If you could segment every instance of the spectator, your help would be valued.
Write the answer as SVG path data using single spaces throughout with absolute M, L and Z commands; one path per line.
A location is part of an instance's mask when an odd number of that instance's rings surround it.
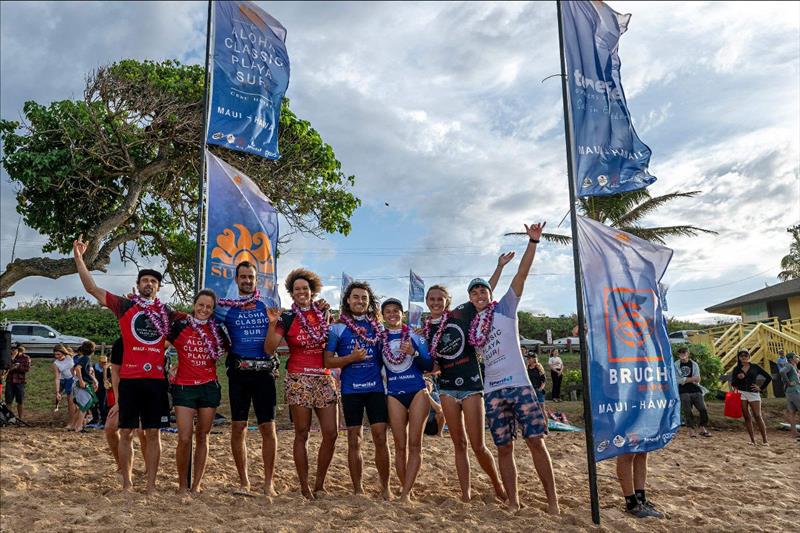
M 678 351 L 679 359 L 674 362 L 675 371 L 678 379 L 678 385 L 681 403 L 681 409 L 684 421 L 691 437 L 697 437 L 693 414 L 693 407 L 698 409 L 700 421 L 701 435 L 705 437 L 711 436 L 706 428 L 709 419 L 704 399 L 703 389 L 699 384 L 701 380 L 699 364 L 689 358 L 689 352 L 687 347 L 681 347 Z
M 560 395 L 561 383 L 563 378 L 564 366 L 563 362 L 559 355 L 558 349 L 554 348 L 550 352 L 548 363 L 550 369 L 552 385 L 552 394 L 551 394 L 553 402 L 561 402 Z
M 755 445 L 755 441 L 753 425 L 756 424 L 762 437 L 763 445 L 768 445 L 765 425 L 761 410 L 761 394 L 771 382 L 771 375 L 756 364 L 750 363 L 750 354 L 748 350 L 742 348 L 737 355 L 738 360 L 731 376 L 731 388 L 738 391 L 741 395 L 742 409 L 745 421 L 745 425 L 751 441 L 751 445 Z M 763 379 L 762 384 L 758 385 L 759 377 Z
M 86 428 L 103 429 L 104 427 L 108 411 L 108 407 L 106 403 L 106 392 L 109 387 L 106 387 L 106 376 L 105 378 L 106 369 L 110 366 L 106 355 L 100 355 L 97 362 L 92 367 L 97 384 L 96 393 L 97 400 L 96 404 L 92 407 L 93 423 L 88 425 Z M 108 379 L 110 382 L 110 373 Z
M 787 357 L 783 349 L 779 349 L 778 351 L 777 349 L 777 357 L 776 364 L 778 368 L 778 372 L 780 373 L 787 362 Z
M 546 375 L 543 367 L 538 360 L 538 355 L 534 352 L 528 352 L 527 369 L 528 376 L 536 393 L 537 400 L 543 407 L 545 403 L 545 397 Z
M 798 377 L 798 356 L 793 352 L 789 352 L 786 357 L 787 362 L 780 371 L 781 378 L 783 383 L 787 402 L 787 411 L 790 434 L 793 438 L 800 440 L 799 434 L 797 430 L 798 414 L 800 411 L 800 377 Z
M 68 410 L 68 423 L 65 429 L 69 430 L 74 430 L 73 421 L 77 409 L 75 405 L 72 401 L 74 379 L 72 371 L 74 366 L 73 357 L 73 352 L 67 347 L 61 344 L 56 344 L 53 349 L 55 359 L 53 363 L 53 367 L 55 383 L 55 411 L 58 411 L 61 399 L 66 395 Z
M 441 437 L 443 434 L 445 421 L 438 388 L 432 377 L 426 377 L 425 380 L 429 397 L 430 409 L 424 431 L 426 435 Z
M 29 371 L 31 367 L 31 358 L 27 355 L 24 346 L 17 345 L 11 349 L 11 366 L 8 371 L 6 378 L 5 401 L 10 409 L 12 405 L 12 402 L 16 400 L 17 406 L 17 418 L 24 421 L 24 412 L 23 405 L 25 393 L 26 375 Z
M 73 372 L 75 379 L 73 387 L 77 386 L 81 389 L 86 389 L 90 386 L 93 393 L 98 387 L 98 383 L 95 377 L 91 362 L 91 356 L 94 352 L 96 346 L 94 342 L 90 341 L 85 341 L 78 350 L 77 356 L 74 360 Z M 76 403 L 76 408 L 72 425 L 75 431 L 84 431 L 84 426 L 87 410 L 81 409 Z M 75 400 L 75 390 L 73 390 L 73 403 Z

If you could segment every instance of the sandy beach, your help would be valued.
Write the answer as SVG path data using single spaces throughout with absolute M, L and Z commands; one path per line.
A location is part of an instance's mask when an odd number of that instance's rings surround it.
M 263 496 L 252 498 L 232 495 L 236 477 L 229 451 L 229 428 L 221 426 L 211 436 L 211 452 L 202 495 L 178 496 L 174 462 L 175 434 L 164 433 L 158 493 L 144 495 L 143 461 L 137 450 L 134 468 L 135 493 L 122 494 L 101 431 L 75 435 L 53 427 L 7 428 L 0 429 L 0 521 L 3 532 L 62 531 L 316 531 L 333 530 L 394 531 L 531 531 L 537 528 L 582 531 L 790 531 L 798 524 L 789 514 L 796 511 L 800 471 L 800 448 L 783 432 L 771 431 L 771 447 L 748 447 L 742 430 L 714 429 L 712 438 L 690 438 L 682 433 L 673 444 L 651 456 L 648 495 L 668 516 L 662 520 L 638 520 L 625 516 L 612 461 L 598 464 L 602 524 L 598 529 L 590 521 L 583 434 L 550 433 L 548 444 L 554 464 L 563 515 L 555 518 L 545 514 L 545 499 L 526 448 L 516 447 L 522 510 L 514 516 L 494 501 L 490 485 L 472 456 L 474 498 L 468 505 L 459 501 L 450 438 L 426 437 L 422 470 L 415 491 L 416 501 L 409 505 L 379 500 L 370 439 L 366 438 L 364 479 L 367 496 L 352 496 L 346 462 L 346 438 L 341 434 L 328 477 L 328 496 L 311 503 L 301 497 L 291 456 L 292 431 L 280 431 L 275 485 L 279 495 L 270 502 Z M 251 481 L 261 480 L 260 442 L 253 431 L 248 439 Z M 320 440 L 317 432 L 310 439 L 312 466 Z M 392 471 L 392 486 L 397 491 L 397 480 Z

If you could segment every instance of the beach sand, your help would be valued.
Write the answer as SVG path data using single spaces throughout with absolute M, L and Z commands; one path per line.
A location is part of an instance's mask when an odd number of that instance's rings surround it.
M 525 531 L 557 529 L 568 531 L 797 531 L 797 501 L 800 476 L 800 449 L 784 432 L 771 432 L 772 447 L 747 447 L 744 431 L 715 430 L 712 438 L 690 438 L 683 432 L 669 447 L 651 454 L 647 496 L 668 514 L 665 520 L 638 520 L 625 515 L 612 460 L 598 464 L 602 525 L 598 528 L 591 524 L 583 433 L 553 433 L 546 439 L 553 461 L 563 515 L 555 517 L 545 514 L 545 499 L 526 447 L 517 445 L 516 450 L 522 511 L 512 515 L 494 500 L 490 484 L 472 456 L 473 502 L 460 503 L 450 438 L 426 437 L 422 469 L 414 493 L 416 501 L 409 505 L 380 501 L 369 433 L 365 432 L 364 497 L 352 496 L 346 461 L 346 436 L 340 435 L 327 483 L 328 496 L 311 503 L 301 498 L 291 455 L 292 431 L 278 431 L 279 449 L 275 485 L 279 495 L 270 502 L 263 496 L 253 498 L 232 495 L 237 481 L 229 450 L 229 428 L 221 425 L 211 436 L 211 451 L 202 495 L 178 496 L 174 452 L 177 435 L 162 433 L 163 453 L 156 494 L 144 495 L 143 462 L 136 443 L 134 494 L 122 494 L 101 430 L 79 435 L 51 427 L 0 429 L 0 529 L 10 532 L 59 531 L 315 531 L 332 530 L 397 531 Z M 251 482 L 261 481 L 260 440 L 255 432 L 249 432 L 248 445 Z M 310 440 L 312 483 L 319 433 L 313 433 Z M 392 487 L 398 493 L 398 482 L 392 470 Z

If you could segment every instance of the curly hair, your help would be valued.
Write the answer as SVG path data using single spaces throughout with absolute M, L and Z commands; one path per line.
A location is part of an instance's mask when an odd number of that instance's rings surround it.
M 307 269 L 302 268 L 298 268 L 291 271 L 286 278 L 285 283 L 285 287 L 288 293 L 292 295 L 295 282 L 299 279 L 305 280 L 309 285 L 311 291 L 312 297 L 320 293 L 323 286 L 323 284 L 319 276 L 315 273 Z
M 83 342 L 77 351 L 83 355 L 92 355 L 96 348 L 96 344 L 89 340 Z
M 452 302 L 452 298 L 446 286 L 438 284 L 430 286 L 426 293 L 426 301 L 428 296 L 432 290 L 438 290 L 444 293 L 445 297 L 445 310 L 449 309 Z
M 353 314 L 348 301 L 353 289 L 361 289 L 367 291 L 369 298 L 369 303 L 367 309 L 367 313 L 372 315 L 380 322 L 382 318 L 377 299 L 371 287 L 367 282 L 359 281 L 354 281 L 348 285 L 342 298 L 341 308 L 341 312 L 353 317 Z

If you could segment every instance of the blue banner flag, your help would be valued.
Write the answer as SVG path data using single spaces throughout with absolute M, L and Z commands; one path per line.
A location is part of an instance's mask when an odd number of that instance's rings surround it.
M 281 102 L 289 84 L 290 64 L 285 45 L 286 29 L 275 19 L 252 2 L 219 0 L 215 4 L 213 31 L 213 64 L 207 142 L 271 159 L 278 159 L 278 133 Z
M 214 290 L 218 297 L 238 298 L 239 294 L 235 279 L 235 267 L 241 262 L 248 261 L 257 267 L 257 286 L 261 293 L 261 299 L 271 306 L 281 307 L 276 280 L 276 257 L 279 232 L 277 212 L 268 199 L 251 179 L 206 150 L 206 162 L 208 173 L 208 196 L 204 287 Z
M 341 296 L 343 299 L 347 286 L 350 284 L 355 280 L 350 276 L 344 272 L 342 272 L 341 291 Z
M 651 150 L 639 138 L 634 129 L 621 83 L 618 45 L 621 34 L 626 31 L 630 16 L 617 13 L 601 1 L 562 1 L 563 36 L 567 70 L 569 108 L 572 119 L 573 149 L 576 160 L 575 177 L 575 190 L 580 197 L 609 195 L 640 189 L 653 183 L 657 179 L 648 172 Z
M 409 326 L 413 328 L 417 328 L 422 327 L 422 318 L 423 308 L 420 306 L 413 303 L 409 303 L 408 310 L 408 322 Z
M 604 460 L 618 455 L 651 451 L 663 447 L 673 439 L 680 425 L 680 403 L 665 319 L 663 315 L 658 284 L 672 257 L 672 250 L 602 224 L 596 221 L 578 216 L 578 245 L 584 284 L 584 294 L 590 376 L 590 392 L 596 460 Z
M 425 297 L 424 295 L 425 287 L 424 282 L 421 277 L 414 273 L 413 270 L 410 270 L 409 287 L 409 302 L 423 302 Z

